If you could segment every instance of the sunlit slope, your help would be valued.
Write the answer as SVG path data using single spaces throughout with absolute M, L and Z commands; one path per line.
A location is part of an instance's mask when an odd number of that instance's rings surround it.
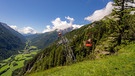
M 135 48 L 135 44 L 131 44 L 119 50 L 118 54 L 111 56 L 106 57 L 106 58 L 94 60 L 92 61 L 85 61 L 74 64 L 70 66 L 63 66 L 62 68 L 62 66 L 54 68 L 44 71 L 35 73 L 28 75 L 29 76 L 134 76 L 135 74 Z

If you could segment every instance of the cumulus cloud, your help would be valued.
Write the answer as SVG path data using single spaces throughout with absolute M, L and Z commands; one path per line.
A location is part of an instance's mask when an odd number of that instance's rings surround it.
M 43 32 L 43 33 L 52 31 L 57 30 L 64 30 L 69 28 L 76 29 L 82 27 L 80 26 L 84 26 L 82 25 L 73 24 L 74 20 L 74 18 L 72 18 L 68 16 L 69 17 L 65 17 L 65 19 L 67 20 L 63 21 L 59 18 L 56 18 L 56 19 L 52 21 L 52 26 L 53 24 L 52 28 L 50 25 L 46 26 L 46 28 Z
M 33 34 L 37 33 L 36 30 L 35 30 L 31 27 L 25 27 L 19 31 L 23 34 Z
M 59 18 L 54 19 L 56 20 L 51 21 L 52 25 L 53 26 L 47 25 L 46 27 L 43 31 L 42 33 L 48 32 L 56 30 L 60 31 L 58 30 L 67 30 L 68 29 L 72 30 L 82 27 L 80 26 L 84 26 L 82 25 L 73 24 L 74 20 L 75 19 L 68 16 L 64 18 L 67 20 L 64 21 Z M 25 27 L 21 28 L 21 29 L 14 25 L 11 25 L 10 27 L 19 32 L 22 34 L 33 34 L 37 33 L 37 31 L 31 27 L 27 26 L 29 27 Z
M 21 29 L 20 29 L 16 26 L 15 25 L 11 25 L 10 27 L 15 30 L 22 34 L 33 34 L 37 33 L 36 30 L 35 30 L 31 27 L 25 27 Z
M 58 29 L 63 30 L 67 28 L 69 28 L 73 25 L 70 25 L 73 23 L 70 22 L 69 24 L 67 21 L 63 21 L 59 18 L 57 18 L 53 21 L 52 22 L 53 26 L 54 25 L 53 29 Z
M 76 29 L 82 27 L 84 25 L 80 25 L 74 24 L 72 25 L 73 29 Z
M 67 17 L 64 18 L 68 20 L 72 23 L 74 20 L 74 18 L 71 18 L 69 16 Z
M 47 25 L 45 31 L 44 29 L 43 33 L 53 31 L 53 29 L 49 26 L 51 25 Z
M 98 10 L 97 10 L 91 15 L 87 17 L 85 17 L 85 20 L 91 21 L 92 22 L 101 20 L 103 18 L 111 13 L 113 8 L 115 7 L 112 6 L 113 2 L 108 2 L 108 3 L 105 8 Z

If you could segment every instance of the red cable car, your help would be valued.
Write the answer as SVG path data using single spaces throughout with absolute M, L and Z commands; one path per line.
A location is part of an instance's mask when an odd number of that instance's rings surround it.
M 92 47 L 92 42 L 90 38 L 88 41 L 87 39 L 85 46 L 88 47 Z

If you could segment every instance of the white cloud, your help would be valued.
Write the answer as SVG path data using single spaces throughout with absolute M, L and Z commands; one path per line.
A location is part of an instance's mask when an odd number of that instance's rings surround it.
M 68 17 L 70 16 L 64 18 L 68 20 L 72 23 L 74 20 L 75 19 Z
M 53 26 L 54 25 L 53 29 L 63 30 L 67 28 L 70 28 L 72 26 L 70 21 L 70 23 L 66 22 L 68 21 L 63 21 L 59 18 L 57 18 L 53 21 L 52 22 Z
M 81 25 L 73 24 L 74 20 L 74 18 L 72 18 L 68 16 L 64 18 L 67 20 L 63 21 L 59 18 L 54 19 L 56 20 L 51 21 L 52 25 L 53 26 L 47 25 L 45 29 L 45 31 L 44 29 L 42 33 L 48 32 L 56 30 L 60 31 L 58 30 L 65 30 L 69 28 L 73 30 L 74 29 L 80 28 L 80 27 L 84 25 Z M 31 27 L 28 26 L 28 27 L 21 28 L 21 29 L 14 25 L 11 25 L 10 27 L 19 32 L 22 34 L 33 34 L 37 33 L 37 31 Z
M 92 22 L 101 20 L 103 18 L 111 13 L 113 8 L 115 7 L 112 6 L 113 2 L 108 2 L 108 3 L 105 8 L 98 10 L 97 10 L 91 15 L 85 18 L 85 20 L 91 21 Z
M 74 24 L 72 25 L 73 29 L 76 29 L 82 27 L 84 25 L 80 25 Z
M 51 25 L 47 25 L 45 31 L 44 29 L 43 34 L 45 32 L 49 32 L 54 30 L 49 26 Z
M 49 25 L 46 26 L 46 29 L 43 31 L 44 34 L 45 32 L 50 32 L 50 31 L 53 31 L 57 29 L 57 30 L 63 30 L 68 28 L 76 29 L 82 27 L 83 25 L 71 24 L 71 22 L 67 23 L 67 21 L 61 21 L 61 20 L 59 20 L 60 18 L 57 18 L 54 20 L 54 22 L 53 22 L 55 26 L 52 27 Z M 15 25 L 12 25 L 10 26 L 13 29 L 19 32 L 19 33 L 21 33 L 21 34 L 35 34 L 35 33 L 38 33 L 36 32 L 37 31 L 32 28 L 32 27 L 24 27 L 24 28 L 20 29 L 16 26 Z M 63 27 L 63 26 L 66 26 L 66 27 Z M 70 24 L 72 25 L 70 26 Z M 59 24 L 60 24 L 60 27 Z M 62 27 L 63 27 L 63 28 Z
M 33 34 L 38 33 L 31 27 L 25 27 L 19 31 L 23 34 Z
M 56 18 L 56 19 L 52 21 L 52 25 L 54 25 L 52 27 L 48 25 L 47 27 L 46 25 L 46 28 L 43 32 L 43 33 L 52 31 L 57 30 L 64 30 L 68 28 L 71 28 L 76 29 L 81 27 L 82 25 L 73 24 L 74 20 L 74 18 L 72 18 L 68 16 L 69 17 L 66 17 L 64 18 L 68 20 L 63 21 L 59 18 Z M 69 21 L 69 22 L 68 23 L 68 21 Z
M 25 27 L 21 29 L 20 29 L 16 26 L 15 25 L 11 25 L 10 27 L 15 30 L 22 34 L 33 34 L 38 33 L 31 27 Z

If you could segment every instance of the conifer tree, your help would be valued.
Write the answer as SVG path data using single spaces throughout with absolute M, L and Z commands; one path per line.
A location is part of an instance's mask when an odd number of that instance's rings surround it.
M 125 10 L 133 7 L 131 6 L 129 6 L 128 3 L 132 3 L 135 1 L 133 0 L 114 0 L 114 6 L 116 7 L 114 11 L 115 11 L 118 16 L 118 20 L 119 18 L 117 28 L 118 28 L 120 35 L 119 33 L 118 39 L 118 43 L 120 46 L 121 42 L 123 33 L 125 29 L 126 25 L 124 25 L 123 21 L 124 23 L 124 15 L 126 14 Z

